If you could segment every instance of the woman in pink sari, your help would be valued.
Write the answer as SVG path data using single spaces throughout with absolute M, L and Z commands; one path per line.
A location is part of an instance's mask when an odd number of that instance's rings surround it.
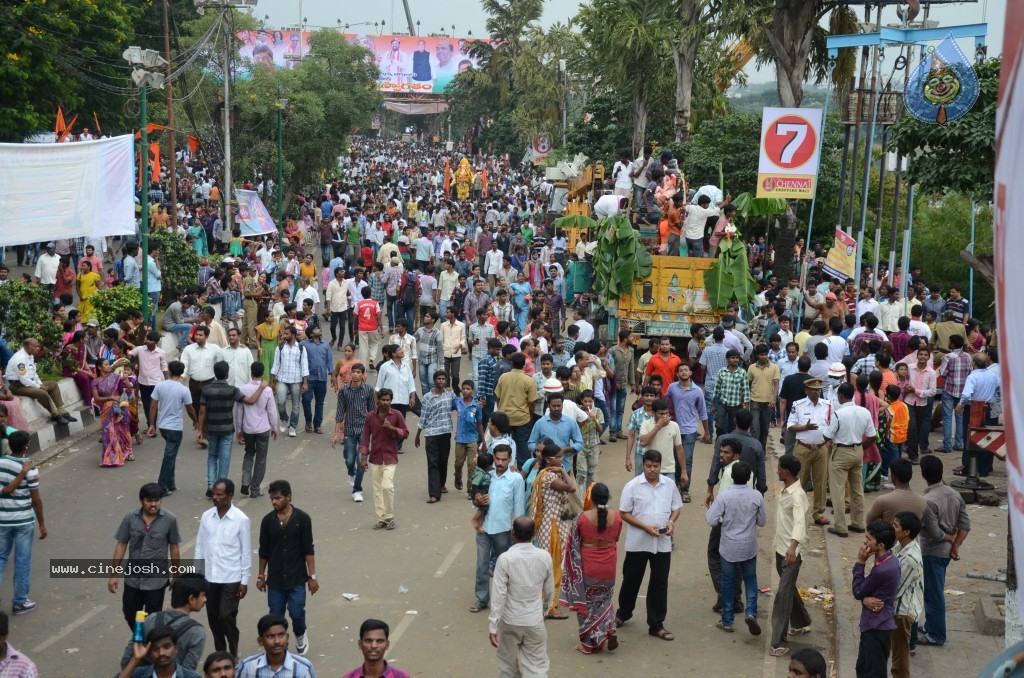
M 96 362 L 97 376 L 93 383 L 93 403 L 101 409 L 102 433 L 102 467 L 114 467 L 123 466 L 126 461 L 133 461 L 130 427 L 130 414 L 127 401 L 123 402 L 124 392 L 124 379 L 112 370 L 109 361 L 101 358 Z
M 92 383 L 95 376 L 94 372 L 87 362 L 86 357 L 86 347 L 85 343 L 86 333 L 83 329 L 73 332 L 60 351 L 60 360 L 62 375 L 73 379 L 81 394 L 83 402 L 88 406 L 91 400 L 92 392 Z

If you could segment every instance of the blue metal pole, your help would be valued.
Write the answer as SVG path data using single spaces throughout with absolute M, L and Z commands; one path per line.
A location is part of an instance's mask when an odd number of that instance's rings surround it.
M 865 234 L 867 211 L 867 203 L 871 169 L 875 126 L 880 96 L 878 85 L 881 79 L 876 79 L 872 82 L 874 102 L 872 110 L 872 115 L 867 134 L 864 167 L 864 175 L 862 185 L 860 220 L 857 242 L 857 263 L 855 273 L 859 284 L 859 277 L 861 273 Z M 876 56 L 876 64 L 880 57 Z
M 973 190 L 971 196 L 971 222 L 970 251 L 973 256 L 975 250 L 975 237 L 976 215 L 976 204 Z M 972 265 L 969 269 L 969 302 L 971 311 L 974 311 L 974 299 L 973 295 L 974 279 L 974 269 Z

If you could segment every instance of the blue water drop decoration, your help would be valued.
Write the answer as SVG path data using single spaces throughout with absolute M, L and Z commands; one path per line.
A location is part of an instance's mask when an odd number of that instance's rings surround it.
M 980 93 L 980 84 L 972 63 L 966 56 L 952 36 L 948 35 L 936 48 L 929 47 L 924 57 L 909 77 L 904 92 L 904 102 L 909 113 L 916 119 L 926 123 L 944 125 L 961 118 L 972 109 Z

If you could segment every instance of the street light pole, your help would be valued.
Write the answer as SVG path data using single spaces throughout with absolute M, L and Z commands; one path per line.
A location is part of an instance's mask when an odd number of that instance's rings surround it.
M 140 200 L 142 207 L 142 214 L 140 232 L 140 246 L 142 257 L 141 273 L 142 313 L 144 318 L 149 318 L 148 273 L 148 247 L 149 225 L 148 193 L 149 173 L 149 154 L 147 120 L 147 87 L 144 82 L 140 89 L 141 135 L 141 152 L 140 157 L 142 158 L 141 179 L 142 190 Z
M 277 118 L 278 126 L 278 150 L 277 173 L 278 225 L 279 232 L 283 237 L 283 197 L 284 193 L 283 174 L 283 113 L 288 104 L 288 99 L 279 99 L 276 103 L 278 114 Z
M 162 73 L 146 70 L 166 65 L 166 61 L 155 50 L 144 50 L 136 46 L 131 46 L 124 51 L 123 56 L 134 68 L 132 72 L 133 82 L 140 87 L 140 115 L 141 119 L 140 142 L 140 156 L 141 160 L 140 177 L 141 190 L 140 201 L 142 208 L 140 231 L 140 246 L 142 257 L 140 287 L 142 294 L 142 312 L 145 317 L 149 317 L 148 275 L 149 269 L 148 263 L 149 217 L 148 195 L 149 171 L 149 154 L 147 106 L 147 87 L 164 88 L 165 77 Z
M 233 45 L 233 36 L 230 30 L 230 22 L 224 21 L 226 35 L 224 57 L 224 180 L 222 195 L 225 211 L 224 225 L 229 234 L 233 229 L 232 222 L 231 193 L 232 189 L 231 166 L 231 119 L 230 96 L 230 56 Z M 224 10 L 230 13 L 230 7 Z

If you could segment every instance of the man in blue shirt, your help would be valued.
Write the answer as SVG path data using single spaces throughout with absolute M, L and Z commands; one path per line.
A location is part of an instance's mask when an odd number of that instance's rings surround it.
M 330 345 L 321 341 L 322 331 L 320 327 L 314 327 L 309 332 L 309 338 L 301 342 L 301 346 L 305 349 L 309 371 L 308 382 L 308 389 L 302 395 L 303 412 L 306 432 L 322 433 L 323 412 L 328 380 L 333 370 L 333 361 Z M 311 404 L 315 397 L 315 413 L 311 411 Z
M 548 413 L 535 423 L 528 441 L 530 456 L 542 439 L 548 438 L 562 449 L 564 454 L 563 461 L 563 468 L 571 474 L 575 455 L 583 449 L 582 435 L 578 424 L 574 419 L 563 417 L 562 413 L 564 397 L 560 392 L 547 396 Z
M 160 249 L 159 243 L 155 242 L 150 245 L 150 251 L 148 257 L 148 284 L 149 308 L 150 314 L 148 321 L 150 327 L 154 327 L 158 305 L 162 288 L 162 273 L 158 264 Z
M 483 523 L 476 534 L 477 559 L 475 590 L 476 603 L 468 609 L 471 613 L 477 613 L 488 607 L 490 600 L 489 566 L 492 562 L 510 547 L 512 521 L 525 513 L 525 481 L 520 473 L 509 470 L 512 455 L 510 446 L 502 444 L 495 447 L 493 453 L 494 466 L 487 494 L 477 494 L 474 503 L 486 512 Z

